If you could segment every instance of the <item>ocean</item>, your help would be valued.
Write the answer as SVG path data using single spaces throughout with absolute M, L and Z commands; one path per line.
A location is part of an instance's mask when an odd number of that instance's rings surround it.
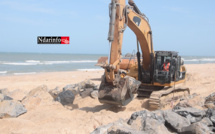
M 85 71 L 102 70 L 102 68 L 94 65 L 97 63 L 97 59 L 102 56 L 106 56 L 108 55 L 88 54 L 50 54 L 28 53 L 0 53 L 0 75 L 15 75 L 34 74 L 44 72 L 50 72 L 71 71 Z M 200 64 L 211 63 L 215 63 L 215 57 L 192 56 L 181 56 L 184 60 L 185 64 Z

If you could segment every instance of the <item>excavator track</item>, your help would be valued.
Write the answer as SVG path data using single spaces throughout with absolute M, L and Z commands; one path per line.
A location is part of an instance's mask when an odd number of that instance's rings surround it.
M 149 107 L 153 109 L 160 109 L 168 103 L 168 101 L 167 97 L 170 96 L 170 98 L 178 99 L 179 97 L 184 96 L 186 93 L 190 94 L 190 92 L 189 88 L 185 88 L 179 87 L 176 88 L 172 87 L 168 87 L 164 88 L 161 90 L 162 87 L 161 86 L 159 91 L 159 87 L 151 86 L 153 87 L 140 87 L 138 91 L 138 97 L 150 98 L 149 99 Z M 174 92 L 175 93 L 177 92 L 181 92 L 183 94 L 180 96 L 174 96 Z

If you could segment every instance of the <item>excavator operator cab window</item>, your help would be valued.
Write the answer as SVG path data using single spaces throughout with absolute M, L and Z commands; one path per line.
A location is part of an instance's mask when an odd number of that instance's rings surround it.
M 164 83 L 169 83 L 174 80 L 174 74 L 176 73 L 174 73 L 176 69 L 177 59 L 177 54 L 174 55 L 174 53 L 166 51 L 159 51 L 161 52 L 156 52 L 155 61 L 154 66 L 155 64 L 154 76 L 154 80 L 155 82 Z

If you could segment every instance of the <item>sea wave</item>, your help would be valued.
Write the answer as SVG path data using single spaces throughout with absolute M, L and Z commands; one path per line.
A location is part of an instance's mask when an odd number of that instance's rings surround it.
M 31 63 L 40 63 L 40 61 L 38 60 L 27 60 L 24 62 Z
M 24 73 L 14 73 L 14 75 L 29 75 L 36 74 L 36 72 L 28 72 Z
M 71 62 L 69 61 L 44 61 L 39 64 L 42 64 L 46 65 L 59 64 L 67 64 Z
M 0 71 L 0 74 L 6 74 L 8 72 L 6 71 Z
M 100 71 L 105 69 L 77 69 L 77 71 Z
M 38 63 L 33 63 L 19 62 L 4 62 L 6 63 L 1 63 L 5 65 L 10 65 L 23 66 L 27 66 L 34 65 L 38 65 Z
M 199 59 L 182 59 L 185 61 L 193 62 L 200 61 L 211 62 L 215 61 L 215 58 L 203 58 Z
M 48 65 L 57 64 L 62 64 L 75 63 L 95 63 L 98 61 L 94 60 L 81 60 L 79 61 L 46 61 L 39 63 L 42 64 Z
M 27 60 L 24 62 L 3 62 L 0 64 L 9 65 L 24 66 L 40 65 L 46 65 L 61 64 L 66 64 L 77 63 L 81 63 L 79 64 L 84 63 L 95 63 L 98 61 L 96 60 L 83 60 L 77 61 L 79 60 L 73 61 L 74 60 L 68 61 L 45 61 L 31 60 Z

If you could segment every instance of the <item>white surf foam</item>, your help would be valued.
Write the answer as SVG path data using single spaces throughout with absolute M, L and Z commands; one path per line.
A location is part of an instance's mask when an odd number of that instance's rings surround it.
M 204 58 L 202 59 L 200 60 L 202 61 L 215 61 L 215 58 Z
M 0 74 L 6 74 L 8 72 L 6 71 L 0 71 Z
M 36 65 L 38 65 L 38 63 L 33 63 L 19 62 L 6 62 L 1 64 L 10 65 L 23 66 Z
M 94 60 L 81 60 L 79 61 L 45 61 L 39 64 L 53 65 L 51 64 L 63 64 L 76 63 L 95 63 L 98 61 Z
M 27 60 L 24 62 L 31 63 L 40 63 L 40 61 L 36 60 Z
M 79 60 L 75 61 L 41 61 L 43 62 L 36 60 L 27 60 L 24 62 L 3 62 L 2 64 L 8 65 L 21 66 L 25 66 L 40 65 L 49 65 L 58 64 L 62 64 L 77 63 L 95 63 L 98 61 L 94 60 L 83 60 L 77 61 Z
M 100 71 L 105 69 L 77 69 L 77 71 Z
M 73 63 L 97 63 L 97 60 L 82 60 L 80 61 L 70 61 Z
M 215 61 L 215 58 L 202 58 L 200 59 L 184 59 L 184 61 L 188 61 L 193 62 L 202 61 L 211 62 Z
M 29 75 L 36 74 L 36 72 L 28 72 L 24 73 L 14 73 L 14 75 Z
M 69 61 L 44 61 L 40 64 L 50 65 L 55 64 L 67 64 L 71 62 Z
M 194 61 L 192 62 L 196 61 L 199 61 L 201 59 L 190 59 L 188 60 L 184 59 L 184 61 Z

